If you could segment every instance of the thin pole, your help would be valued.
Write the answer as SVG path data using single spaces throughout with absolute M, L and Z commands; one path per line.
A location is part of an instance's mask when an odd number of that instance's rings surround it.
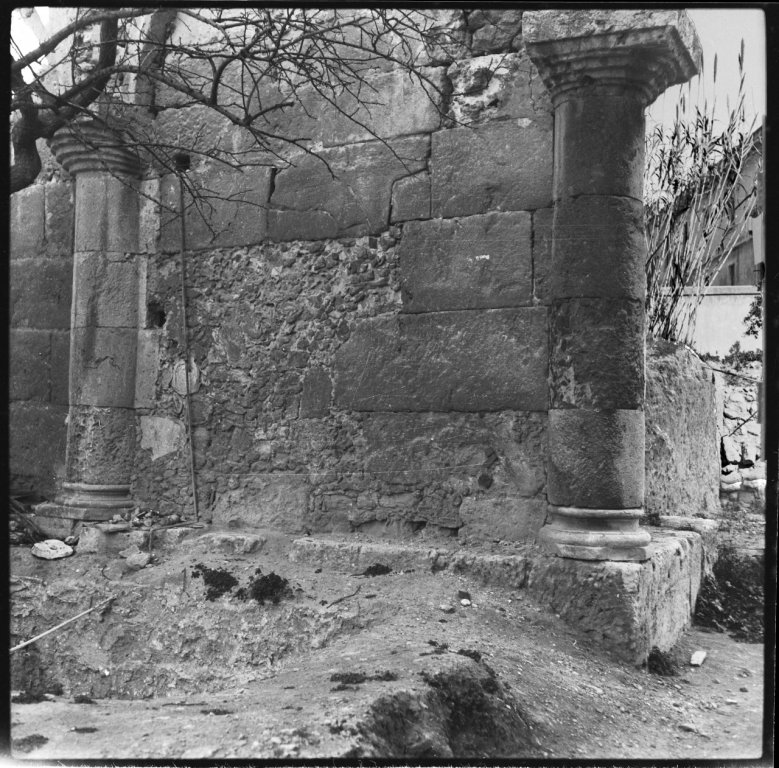
M 89 609 L 88 609 L 48 630 L 26 641 L 25 641 L 10 649 L 9 653 L 12 653 L 35 642 L 86 615 L 115 599 L 116 596 L 111 596 L 105 600 Z
M 199 510 L 192 433 L 190 390 L 189 361 L 188 332 L 186 294 L 185 285 L 186 275 L 185 251 L 186 247 L 184 199 L 184 189 L 181 179 L 179 179 L 180 252 L 181 298 L 182 333 L 184 353 L 185 387 L 186 391 L 184 400 L 189 453 L 190 478 L 193 497 L 195 520 L 199 521 Z

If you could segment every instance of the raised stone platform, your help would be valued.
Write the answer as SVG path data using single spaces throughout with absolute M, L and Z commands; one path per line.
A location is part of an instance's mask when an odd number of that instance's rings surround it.
M 652 542 L 647 546 L 649 559 L 644 562 L 606 562 L 566 559 L 547 554 L 529 545 L 498 553 L 445 546 L 422 546 L 416 543 L 374 542 L 334 536 L 308 537 L 293 541 L 289 559 L 329 568 L 359 571 L 377 563 L 387 565 L 396 570 L 447 571 L 466 574 L 486 584 L 525 589 L 542 606 L 552 611 L 623 660 L 638 664 L 644 663 L 652 647 L 669 650 L 690 623 L 704 568 L 704 546 L 702 536 L 694 531 L 653 529 Z

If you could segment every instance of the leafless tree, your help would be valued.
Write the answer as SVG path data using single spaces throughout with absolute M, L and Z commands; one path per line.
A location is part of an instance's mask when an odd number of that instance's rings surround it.
M 146 162 L 164 172 L 178 172 L 182 153 L 202 157 L 240 169 L 248 163 L 287 163 L 291 150 L 316 153 L 316 146 L 307 135 L 293 135 L 279 117 L 291 109 L 313 118 L 325 105 L 365 128 L 367 115 L 381 97 L 367 73 L 378 68 L 402 68 L 436 101 L 438 87 L 425 68 L 457 40 L 432 12 L 375 9 L 271 8 L 238 8 L 200 9 L 144 8 L 74 8 L 71 21 L 26 54 L 11 39 L 11 193 L 32 185 L 42 168 L 38 142 L 66 126 L 76 131 L 83 120 L 97 121 L 114 130 L 124 145 L 135 148 Z M 171 111 L 205 109 L 221 117 L 225 125 L 238 127 L 246 140 L 236 147 L 200 129 L 172 141 L 156 127 Z

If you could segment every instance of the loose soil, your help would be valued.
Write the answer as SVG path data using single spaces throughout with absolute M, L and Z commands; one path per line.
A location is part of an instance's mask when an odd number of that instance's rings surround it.
M 28 759 L 178 759 L 380 757 L 421 759 L 449 757 L 479 758 L 696 760 L 758 759 L 762 753 L 763 645 L 736 641 L 727 634 L 691 628 L 664 661 L 676 674 L 658 674 L 615 660 L 518 590 L 489 587 L 457 574 L 392 571 L 360 575 L 288 560 L 288 541 L 278 538 L 250 556 L 195 551 L 185 542 L 140 571 L 108 570 L 105 556 L 79 554 L 66 560 L 45 562 L 33 559 L 25 547 L 12 550 L 12 575 L 44 579 L 13 596 L 14 644 L 56 623 L 51 602 L 59 598 L 59 621 L 82 610 L 74 595 L 93 595 L 96 603 L 109 588 L 118 598 L 105 616 L 91 615 L 13 655 L 15 693 L 34 699 L 36 692 L 61 683 L 63 695 L 46 694 L 44 701 L 12 704 L 12 735 L 15 753 Z M 163 664 L 154 660 L 161 635 L 126 628 L 142 612 L 152 612 L 162 606 L 155 619 L 182 633 L 180 652 Z M 141 676 L 127 672 L 129 663 L 172 681 L 165 696 L 153 685 L 142 698 L 121 698 L 121 673 L 141 696 Z M 188 636 L 176 623 L 196 609 L 214 620 L 212 637 Z M 220 596 L 208 599 L 208 572 L 231 575 L 235 580 Z M 231 633 L 245 644 L 244 625 L 258 636 L 248 656 L 225 644 Z M 688 660 L 695 649 L 708 652 L 702 667 L 691 667 Z M 78 650 L 83 661 L 67 665 L 65 656 Z M 460 592 L 470 595 L 470 604 L 462 605 Z M 231 579 L 214 577 L 224 587 Z

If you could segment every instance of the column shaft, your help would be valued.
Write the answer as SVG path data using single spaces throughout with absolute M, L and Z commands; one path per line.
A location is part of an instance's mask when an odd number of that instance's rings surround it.
M 121 509 L 134 506 L 130 491 L 135 445 L 134 399 L 138 313 L 138 255 L 139 205 L 136 183 L 139 168 L 132 155 L 100 127 L 86 124 L 73 131 L 57 133 L 51 145 L 60 162 L 76 177 L 73 294 L 70 357 L 70 385 L 66 464 L 66 475 L 61 500 L 65 507 L 63 517 L 98 520 L 108 518 Z
M 679 22 L 678 12 L 635 12 L 641 23 L 633 30 L 630 11 L 542 11 L 526 13 L 523 23 L 528 50 L 549 89 L 555 109 L 554 205 L 550 321 L 550 398 L 547 488 L 549 521 L 541 533 L 541 541 L 556 555 L 580 559 L 647 560 L 650 533 L 639 526 L 644 500 L 644 356 L 645 246 L 643 223 L 644 108 L 667 85 L 690 77 L 695 64 L 670 22 Z

